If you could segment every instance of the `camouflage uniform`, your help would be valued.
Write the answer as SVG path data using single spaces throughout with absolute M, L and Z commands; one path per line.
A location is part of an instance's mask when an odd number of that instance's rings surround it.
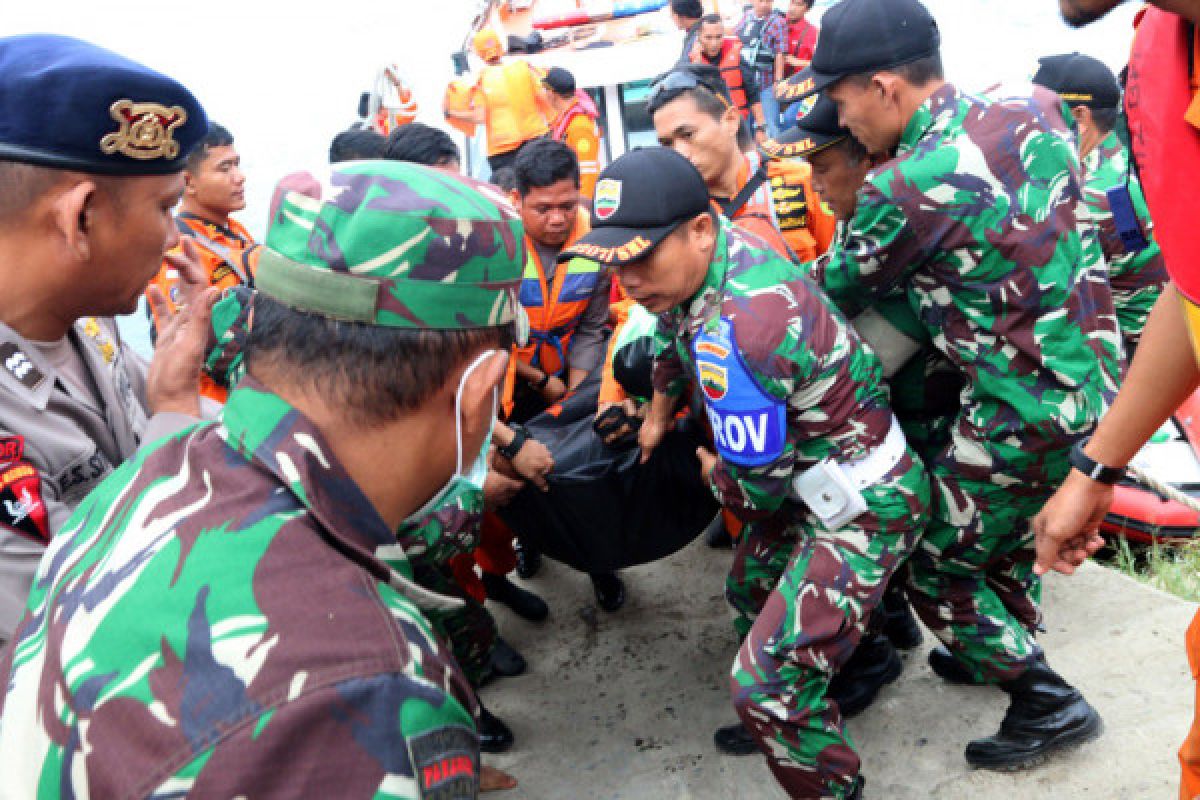
M 965 95 L 949 83 L 936 91 L 907 123 L 895 158 L 869 174 L 842 248 L 817 266 L 820 283 L 842 309 L 853 313 L 898 288 L 904 290 L 935 346 L 964 376 L 963 406 L 952 426 L 949 442 L 928 460 L 934 479 L 934 518 L 910 564 L 912 602 L 924 621 L 977 677 L 1007 681 L 1020 675 L 1041 654 L 1031 634 L 1039 620 L 1030 519 L 1066 475 L 1068 447 L 1091 430 L 1115 393 L 1121 346 L 1101 255 L 1095 239 L 1081 234 L 1082 179 L 1069 128 L 1055 96 L 1040 89 L 1033 97 L 1000 101 Z
M 1153 227 L 1139 179 L 1130 162 L 1130 154 L 1115 132 L 1111 132 L 1082 161 L 1087 177 L 1084 195 L 1086 216 L 1096 225 L 1107 264 L 1115 309 L 1128 354 L 1136 347 L 1150 311 L 1169 279 L 1162 253 L 1152 234 Z M 1123 185 L 1127 187 L 1149 246 L 1139 251 L 1130 252 L 1119 236 L 1107 196 L 1108 189 Z
M 881 480 L 862 491 L 868 511 L 831 531 L 790 494 L 793 476 L 826 459 L 852 463 L 883 444 L 894 422 L 882 384 L 880 363 L 796 267 L 723 221 L 713 260 L 700 292 L 687 304 L 660 317 L 654 379 L 655 390 L 678 398 L 693 375 L 705 398 L 721 458 L 711 478 L 717 500 L 746 522 L 726 589 L 739 634 L 745 637 L 733 669 L 731 685 L 738 714 L 758 740 L 778 781 L 795 796 L 844 797 L 855 782 L 860 762 L 836 706 L 825 698 L 828 681 L 852 653 L 890 575 L 916 545 L 929 501 L 929 483 L 919 460 L 902 444 L 895 464 Z M 743 405 L 742 417 L 720 408 L 722 399 L 747 396 L 757 396 L 758 407 Z
M 472 552 L 478 546 L 483 515 L 483 492 L 462 490 L 447 498 L 444 504 L 398 532 L 401 561 L 410 563 L 415 581 L 423 587 L 439 594 L 463 600 L 461 606 L 449 609 L 429 611 L 428 617 L 436 632 L 451 648 L 457 661 L 472 686 L 479 687 L 490 674 L 492 656 L 498 635 L 497 623 L 484 605 L 468 594 L 455 579 L 451 563 L 453 556 Z
M 231 394 L 220 424 L 195 426 L 128 460 L 90 495 L 47 550 L 16 637 L 0 666 L 0 755 L 1 793 L 17 797 L 105 796 L 473 798 L 478 792 L 479 752 L 473 690 L 422 612 L 445 614 L 460 603 L 417 586 L 395 535 L 337 460 L 318 428 L 249 374 Z M 394 162 L 356 162 L 334 172 L 320 199 L 289 194 L 260 259 L 258 291 L 296 310 L 370 325 L 413 330 L 455 330 L 512 325 L 523 257 L 520 222 L 461 180 L 425 168 Z

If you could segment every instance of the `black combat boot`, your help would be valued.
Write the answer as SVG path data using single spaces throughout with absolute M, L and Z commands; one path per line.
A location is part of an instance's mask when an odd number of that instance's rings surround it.
M 596 600 L 600 608 L 608 612 L 615 612 L 623 606 L 625 601 L 625 592 L 624 585 L 617 573 L 613 572 L 606 573 L 594 573 L 590 574 Z
M 862 800 L 865 786 L 865 778 L 859 776 L 856 780 L 850 791 L 846 796 L 846 800 Z
M 939 644 L 928 653 L 928 662 L 933 672 L 947 682 L 956 685 L 983 685 L 985 681 L 978 679 L 943 645 Z
M 537 595 L 514 584 L 504 576 L 484 572 L 481 578 L 488 598 L 506 606 L 516 614 L 526 620 L 537 622 L 547 619 L 549 611 L 547 604 Z
M 965 749 L 966 760 L 972 767 L 1006 771 L 1022 769 L 1042 762 L 1052 752 L 1082 743 L 1098 736 L 1103 727 L 1101 718 L 1080 693 L 1040 659 L 1019 678 L 999 685 L 1011 698 L 1009 708 L 997 734 L 970 742 Z
M 502 677 L 510 677 L 522 674 L 527 670 L 527 663 L 523 656 L 505 640 L 498 636 L 490 660 L 491 670 L 494 675 Z
M 539 572 L 542 565 L 542 555 L 537 549 L 522 543 L 519 538 L 514 541 L 514 551 L 516 558 L 515 572 L 523 580 L 531 579 Z
M 896 680 L 903 671 L 903 663 L 896 649 L 886 637 L 880 634 L 865 634 L 848 661 L 830 682 L 826 696 L 836 702 L 843 717 L 850 718 L 864 711 L 873 703 L 882 687 Z
M 704 535 L 705 542 L 710 548 L 719 549 L 731 549 L 734 545 L 734 541 L 725 524 L 724 515 L 719 512 L 705 530 Z
M 920 645 L 923 639 L 922 633 L 912 609 L 902 590 L 897 587 L 889 586 L 885 592 L 881 606 L 884 619 L 882 631 L 896 648 L 905 651 L 913 649 Z
M 714 735 L 714 743 L 719 751 L 725 754 L 739 756 L 752 754 L 758 751 L 758 745 L 745 726 L 741 722 L 718 728 Z
M 494 754 L 504 752 L 511 748 L 514 742 L 514 735 L 505 723 L 489 711 L 481 704 L 478 730 L 481 752 Z

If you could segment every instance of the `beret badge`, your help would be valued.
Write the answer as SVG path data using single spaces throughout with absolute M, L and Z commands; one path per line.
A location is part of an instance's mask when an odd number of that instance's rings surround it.
M 128 99 L 115 101 L 110 108 L 110 114 L 120 126 L 119 130 L 107 134 L 100 140 L 100 149 L 107 155 L 119 153 L 137 160 L 174 159 L 179 155 L 180 145 L 173 138 L 175 129 L 187 122 L 186 110 L 178 105 L 169 108 L 157 103 L 149 102 L 136 103 Z

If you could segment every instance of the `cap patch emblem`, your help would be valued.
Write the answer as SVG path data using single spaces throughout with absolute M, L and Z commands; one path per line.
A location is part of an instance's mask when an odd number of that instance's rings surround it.
M 614 179 L 605 179 L 598 182 L 595 191 L 594 208 L 596 216 L 599 220 L 605 220 L 613 216 L 620 208 L 622 182 Z
M 175 129 L 186 123 L 187 115 L 185 109 L 177 105 L 169 108 L 157 103 L 147 102 L 135 103 L 127 98 L 114 102 L 109 113 L 120 126 L 119 130 L 106 134 L 100 141 L 100 150 L 107 155 L 119 153 L 137 160 L 150 160 L 159 158 L 174 159 L 179 155 L 180 145 L 173 138 Z

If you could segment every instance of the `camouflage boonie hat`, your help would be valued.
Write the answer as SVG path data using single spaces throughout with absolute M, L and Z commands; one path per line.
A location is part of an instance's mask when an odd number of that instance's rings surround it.
M 321 185 L 319 198 L 300 191 L 286 191 L 272 220 L 256 273 L 257 290 L 291 308 L 337 319 L 393 328 L 455 330 L 503 326 L 518 320 L 518 290 L 525 260 L 523 229 L 517 215 L 498 191 L 492 187 L 415 164 L 391 161 L 360 161 L 336 166 Z

